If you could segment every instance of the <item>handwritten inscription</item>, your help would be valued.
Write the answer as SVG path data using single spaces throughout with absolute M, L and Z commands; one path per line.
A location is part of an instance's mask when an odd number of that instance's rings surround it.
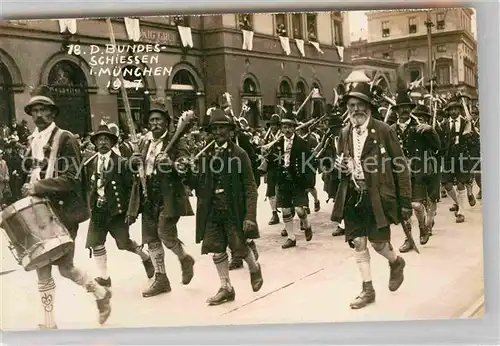
M 159 61 L 159 54 L 166 48 L 159 43 L 151 44 L 147 44 L 119 45 L 106 44 L 104 47 L 96 45 L 85 46 L 72 44 L 68 46 L 68 54 L 83 56 L 88 56 L 91 75 L 111 77 L 108 83 L 108 88 L 118 89 L 123 85 L 127 88 L 135 88 L 136 90 L 143 87 L 142 80 L 145 77 L 158 76 L 170 76 L 173 67 L 161 65 Z

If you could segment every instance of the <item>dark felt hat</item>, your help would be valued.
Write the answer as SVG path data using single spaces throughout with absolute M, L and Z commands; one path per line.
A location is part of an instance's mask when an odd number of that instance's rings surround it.
M 298 123 L 294 115 L 289 113 L 285 113 L 281 118 L 281 119 L 280 123 L 283 124 L 293 125 L 296 126 L 298 125 Z
M 90 142 L 91 140 L 92 144 L 96 145 L 96 141 L 99 136 L 102 135 L 108 136 L 112 141 L 113 143 L 113 147 L 118 141 L 118 136 L 114 134 L 106 124 L 101 124 L 95 133 L 90 137 Z
M 211 113 L 209 122 L 206 128 L 209 130 L 215 125 L 226 125 L 234 129 L 235 125 L 231 118 L 228 117 L 223 110 L 219 109 L 214 109 Z

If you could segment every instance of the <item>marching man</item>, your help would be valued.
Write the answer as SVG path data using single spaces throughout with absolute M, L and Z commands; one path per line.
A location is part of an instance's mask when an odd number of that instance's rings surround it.
M 270 166 L 277 170 L 277 207 L 282 208 L 283 216 L 285 227 L 281 234 L 288 239 L 282 246 L 283 249 L 291 248 L 296 246 L 296 240 L 293 219 L 296 212 L 300 220 L 301 226 L 304 230 L 305 237 L 307 242 L 311 241 L 313 235 L 312 228 L 309 222 L 307 213 L 304 207 L 308 205 L 307 189 L 311 186 L 315 178 L 315 168 L 312 163 L 308 164 L 308 160 L 313 157 L 307 142 L 295 133 L 297 122 L 293 115 L 285 114 L 281 120 L 281 130 L 284 136 L 270 149 L 271 153 Z
M 128 161 L 112 150 L 118 142 L 118 137 L 103 123 L 91 138 L 91 142 L 96 146 L 98 153 L 84 163 L 86 171 L 87 184 L 90 194 L 89 198 L 91 211 L 91 217 L 88 230 L 86 247 L 90 249 L 95 258 L 100 275 L 96 280 L 101 286 L 111 287 L 111 281 L 107 271 L 107 252 L 105 246 L 106 239 L 108 232 L 112 235 L 116 242 L 118 249 L 128 251 L 137 255 L 142 259 L 148 278 L 152 278 L 154 274 L 154 267 L 148 254 L 144 252 L 136 242 L 130 239 L 128 222 L 126 213 L 133 180 L 132 172 L 128 166 Z
M 249 268 L 251 285 L 254 292 L 259 291 L 263 284 L 261 267 L 248 244 L 247 239 L 256 239 L 260 237 L 256 218 L 258 193 L 252 170 L 252 166 L 247 153 L 241 148 L 230 140 L 232 131 L 234 131 L 234 124 L 220 109 L 216 109 L 212 112 L 207 130 L 213 134 L 215 141 L 215 152 L 202 157 L 197 168 L 189 178 L 189 185 L 196 190 L 196 195 L 198 199 L 196 217 L 196 243 L 202 242 L 202 254 L 213 253 L 213 261 L 216 267 L 221 282 L 221 286 L 217 294 L 206 301 L 210 305 L 218 305 L 235 299 L 235 291 L 231 283 L 229 275 L 229 263 L 227 251 L 228 246 L 235 257 L 243 258 Z
M 33 95 L 24 111 L 33 118 L 36 128 L 30 137 L 28 152 L 23 163 L 24 167 L 31 170 L 30 182 L 25 184 L 22 189 L 23 196 L 38 196 L 48 198 L 55 212 L 74 240 L 76 238 L 79 224 L 88 218 L 87 207 L 79 173 L 81 160 L 78 142 L 73 134 L 57 127 L 54 121 L 60 110 L 51 97 L 50 90 L 45 85 L 33 90 Z M 100 285 L 85 272 L 74 266 L 74 242 L 72 249 L 65 255 L 53 263 L 41 268 L 37 269 L 38 281 L 38 288 L 45 314 L 45 322 L 38 326 L 42 329 L 57 329 L 54 308 L 56 285 L 52 275 L 52 265 L 57 265 L 61 276 L 68 279 L 85 288 L 95 296 L 99 313 L 99 321 L 102 325 L 108 318 L 111 312 L 111 292 L 106 288 Z
M 375 251 L 387 259 L 390 267 L 389 291 L 395 291 L 403 284 L 405 260 L 396 254 L 390 242 L 390 224 L 410 219 L 412 214 L 410 173 L 396 134 L 387 124 L 372 118 L 372 113 L 376 110 L 373 102 L 370 84 L 363 82 L 351 84 L 351 90 L 346 94 L 350 123 L 340 132 L 338 156 L 335 161 L 336 168 L 343 172 L 335 201 L 332 218 L 336 223 L 344 219 L 346 240 L 354 251 L 354 255 L 362 280 L 362 292 L 350 303 L 351 309 L 359 309 L 375 301 L 375 293 L 372 282 L 368 244 L 370 242 Z
M 190 216 L 194 215 L 186 190 L 178 173 L 171 163 L 177 159 L 190 157 L 184 138 L 179 138 L 170 154 L 163 153 L 175 134 L 169 131 L 171 118 L 161 105 L 153 104 L 148 114 L 148 125 L 153 137 L 145 140 L 141 153 L 135 154 L 130 158 L 132 166 L 136 170 L 138 160 L 144 165 L 146 182 L 146 199 L 138 174 L 134 180 L 128 212 L 129 224 L 133 223 L 140 211 L 142 215 L 142 243 L 147 244 L 155 271 L 155 279 L 150 288 L 143 292 L 143 297 L 150 297 L 171 291 L 170 282 L 166 274 L 164 245 L 178 257 L 182 271 L 182 284 L 186 285 L 190 283 L 194 275 L 194 258 L 185 252 L 183 244 L 178 237 L 177 224 L 181 216 Z

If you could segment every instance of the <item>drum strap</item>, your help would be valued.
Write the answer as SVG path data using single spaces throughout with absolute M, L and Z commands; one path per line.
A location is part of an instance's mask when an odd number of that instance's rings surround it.
M 56 162 L 57 156 L 59 149 L 60 140 L 63 132 L 69 132 L 58 128 L 54 136 L 52 144 L 52 149 L 49 156 L 48 161 L 48 163 L 46 173 L 44 178 L 47 179 L 54 177 L 54 176 L 56 172 L 57 171 L 55 166 Z

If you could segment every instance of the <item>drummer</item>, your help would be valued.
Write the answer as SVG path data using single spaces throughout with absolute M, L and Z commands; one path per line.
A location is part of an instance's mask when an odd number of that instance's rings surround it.
M 23 169 L 28 169 L 29 182 L 23 185 L 22 196 L 38 196 L 48 198 L 55 212 L 70 234 L 72 238 L 76 238 L 79 223 L 89 219 L 88 209 L 85 200 L 79 173 L 81 162 L 79 147 L 76 139 L 71 132 L 60 129 L 54 122 L 60 110 L 52 99 L 49 87 L 41 86 L 34 90 L 31 99 L 25 107 L 25 112 L 32 117 L 36 127 L 33 133 L 29 138 L 29 146 L 23 162 Z M 57 265 L 61 276 L 71 280 L 93 294 L 97 303 L 99 323 L 103 324 L 108 318 L 111 312 L 111 307 L 110 303 L 111 293 L 107 288 L 101 286 L 84 271 L 74 266 L 74 242 L 71 250 L 59 259 L 47 266 L 37 269 L 38 281 L 38 287 L 45 318 L 44 323 L 38 326 L 42 329 L 57 329 L 54 312 L 55 292 L 55 284 L 52 274 L 52 265 Z

